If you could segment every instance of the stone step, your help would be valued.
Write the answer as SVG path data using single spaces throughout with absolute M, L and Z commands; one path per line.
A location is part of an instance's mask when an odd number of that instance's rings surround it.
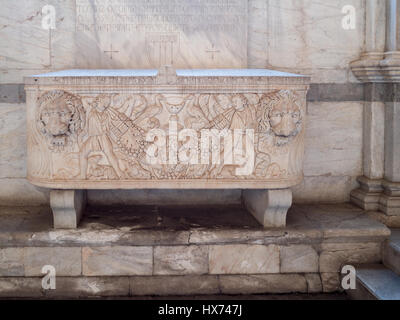
M 206 207 L 126 207 L 87 207 L 79 229 L 52 229 L 49 208 L 0 207 L 0 298 L 24 297 L 41 298 L 111 297 L 189 295 L 224 295 L 281 294 L 301 293 L 314 294 L 342 292 L 339 273 L 343 265 L 353 265 L 381 263 L 383 243 L 390 237 L 390 230 L 384 225 L 368 217 L 362 210 L 347 204 L 330 205 L 295 205 L 288 211 L 287 228 L 264 228 L 240 206 Z M 56 290 L 47 291 L 42 288 L 43 267 L 49 265 L 56 269 Z
M 395 273 L 383 265 L 365 265 L 357 268 L 357 277 L 356 290 L 348 290 L 347 293 L 352 299 L 357 300 L 400 300 L 400 276 Z
M 384 265 L 391 269 L 392 270 L 399 275 L 400 275 L 400 229 L 391 229 L 391 236 L 389 240 L 385 242 L 383 253 L 383 259 Z

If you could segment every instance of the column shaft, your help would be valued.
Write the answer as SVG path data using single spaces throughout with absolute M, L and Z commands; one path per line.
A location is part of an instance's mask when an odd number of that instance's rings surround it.
M 386 0 L 387 19 L 386 26 L 386 52 L 392 52 L 400 50 L 400 25 L 399 21 L 400 9 L 400 0 Z
M 383 54 L 385 47 L 385 38 L 386 28 L 385 24 L 386 16 L 386 5 L 385 1 L 377 0 L 367 0 L 366 3 L 366 53 L 379 53 Z

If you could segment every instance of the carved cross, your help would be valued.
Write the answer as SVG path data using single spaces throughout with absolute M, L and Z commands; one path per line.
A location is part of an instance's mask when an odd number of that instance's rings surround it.
M 211 59 L 214 60 L 215 56 L 215 54 L 220 52 L 220 50 L 216 50 L 214 44 L 213 44 L 211 49 L 207 49 L 206 52 L 211 54 Z
M 112 61 L 113 57 L 113 53 L 119 53 L 119 51 L 113 50 L 113 47 L 111 43 L 110 50 L 106 51 L 103 52 L 106 53 L 110 53 L 110 58 Z

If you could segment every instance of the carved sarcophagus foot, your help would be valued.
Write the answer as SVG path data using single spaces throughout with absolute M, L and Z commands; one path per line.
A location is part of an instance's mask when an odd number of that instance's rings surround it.
M 58 72 L 26 78 L 28 141 L 28 180 L 38 186 L 59 190 L 58 197 L 62 190 L 111 189 L 244 189 L 243 202 L 264 226 L 284 226 L 286 213 L 291 204 L 290 187 L 300 183 L 303 177 L 304 142 L 306 110 L 306 97 L 309 81 L 307 77 L 266 70 L 173 70 L 166 68 L 159 70 L 74 70 Z M 78 222 L 77 206 L 69 195 L 70 203 L 64 206 L 72 210 L 53 210 L 54 214 L 77 214 L 74 221 Z M 63 227 L 56 222 L 64 220 L 55 218 L 55 227 Z

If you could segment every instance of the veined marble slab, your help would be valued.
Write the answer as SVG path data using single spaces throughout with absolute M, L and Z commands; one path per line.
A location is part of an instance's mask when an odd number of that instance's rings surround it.
M 304 77 L 303 75 L 299 75 L 290 73 L 273 70 L 263 69 L 179 69 L 176 70 L 177 76 L 186 77 Z
M 295 74 L 273 70 L 263 69 L 177 69 L 175 74 L 179 77 L 306 77 L 303 75 Z M 33 78 L 52 77 L 154 77 L 158 75 L 158 69 L 73 69 L 69 70 L 64 70 L 29 76 Z
M 158 0 L 75 0 L 75 48 L 76 66 L 104 66 L 112 68 L 147 67 L 158 67 L 168 64 L 177 68 L 190 67 L 247 67 L 248 0 L 215 0 L 211 1 L 195 0 L 176 0 L 170 1 Z
M 30 76 L 34 78 L 51 77 L 152 77 L 157 76 L 159 70 L 155 69 L 141 69 L 143 70 L 137 69 L 72 69 L 70 70 L 65 70 L 52 72 L 36 75 Z
M 93 1 L 85 0 L 55 1 L 29 0 L 22 7 L 18 1 L 0 0 L 2 12 L 0 19 L 0 37 L 5 45 L 0 46 L 0 83 L 20 83 L 23 76 L 48 71 L 75 68 L 159 68 L 159 48 L 153 48 L 153 43 L 145 39 L 156 40 L 151 34 L 158 34 L 160 40 L 168 40 L 162 30 L 171 30 L 173 46 L 173 53 L 178 59 L 174 61 L 174 68 L 232 68 L 245 67 L 262 68 L 271 66 L 280 70 L 312 75 L 313 83 L 356 82 L 348 67 L 349 63 L 357 58 L 365 48 L 365 0 L 302 1 L 292 0 L 279 1 L 251 0 L 236 0 L 237 6 L 232 9 L 232 2 L 227 2 L 231 10 L 224 10 L 224 1 L 183 1 L 195 5 L 196 14 L 182 13 L 179 1 L 151 0 L 149 6 L 143 7 L 144 0 L 125 0 Z M 341 11 L 344 5 L 354 6 L 356 14 L 356 28 L 352 30 L 343 30 L 342 21 L 345 16 Z M 45 5 L 54 5 L 56 29 L 49 30 L 42 28 L 42 20 L 47 21 L 47 15 L 40 13 Z M 200 25 L 195 33 L 184 28 L 184 19 L 190 19 L 196 15 L 197 23 L 190 21 L 190 25 Z M 213 24 L 206 20 L 212 11 L 213 16 L 227 14 L 224 19 L 213 19 Z M 109 5 L 117 7 L 116 11 L 105 14 L 99 10 Z M 138 25 L 142 28 L 155 28 L 147 32 L 137 31 L 132 27 Z M 134 17 L 146 17 L 147 22 L 138 24 Z M 173 37 L 179 33 L 179 47 Z M 97 23 L 98 30 L 93 30 L 93 20 Z M 180 9 L 174 12 L 173 5 Z M 153 12 L 156 6 L 160 12 Z

